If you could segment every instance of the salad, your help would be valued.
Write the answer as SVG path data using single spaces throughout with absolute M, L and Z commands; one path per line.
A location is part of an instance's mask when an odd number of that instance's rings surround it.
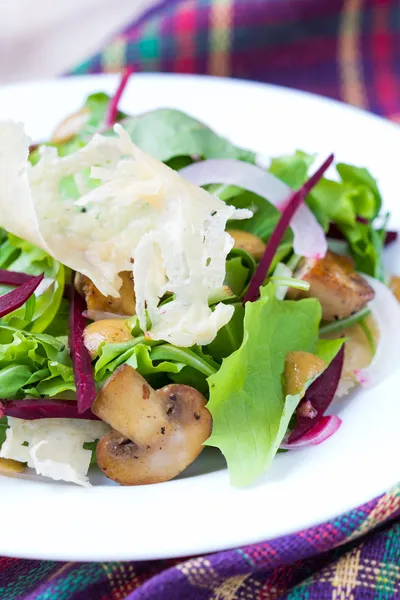
M 0 413 L 0 473 L 14 477 L 29 467 L 45 477 L 89 486 L 89 465 L 96 463 L 107 477 L 125 486 L 170 481 L 190 465 L 207 445 L 218 448 L 225 457 L 233 486 L 249 486 L 268 469 L 277 453 L 320 444 L 336 433 L 342 423 L 337 413 L 341 399 L 357 387 L 374 384 L 396 368 L 395 348 L 400 331 L 400 280 L 387 274 L 383 261 L 384 247 L 397 237 L 387 229 L 389 215 L 384 213 L 378 185 L 367 168 L 335 162 L 332 155 L 318 166 L 315 156 L 299 151 L 264 162 L 253 151 L 240 148 L 185 113 L 168 107 L 132 116 L 119 111 L 119 101 L 130 73 L 126 72 L 113 99 L 101 92 L 90 96 L 83 107 L 60 123 L 49 141 L 33 145 L 20 122 L 0 121 Z

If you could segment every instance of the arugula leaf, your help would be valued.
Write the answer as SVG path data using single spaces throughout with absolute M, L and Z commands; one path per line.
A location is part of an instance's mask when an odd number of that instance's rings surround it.
M 225 280 L 224 284 L 230 289 L 235 296 L 240 296 L 245 288 L 246 284 L 249 280 L 249 268 L 243 265 L 242 258 L 238 256 L 236 257 L 228 258 L 226 262 L 226 269 Z
M 298 301 L 282 301 L 275 299 L 276 287 L 270 284 L 263 289 L 260 300 L 245 305 L 244 337 L 240 348 L 224 360 L 219 372 L 209 378 L 210 400 L 207 406 L 213 416 L 213 432 L 206 444 L 220 448 L 227 461 L 232 483 L 241 486 L 250 484 L 269 466 L 281 443 L 301 395 L 284 397 L 282 382 L 286 357 L 289 351 L 298 350 L 319 354 L 318 329 L 321 316 L 321 306 L 314 298 Z M 321 348 L 325 359 L 329 353 L 325 342 Z
M 46 334 L 56 337 L 63 336 L 67 334 L 69 329 L 69 303 L 66 298 L 62 298 L 59 308 L 54 318 L 51 323 L 46 329 Z
M 245 310 L 241 302 L 233 305 L 235 310 L 231 319 L 224 327 L 219 330 L 215 339 L 207 347 L 207 351 L 212 355 L 215 360 L 220 361 L 236 351 L 241 345 L 243 338 L 243 325 Z
M 174 109 L 165 108 L 152 111 L 125 119 L 122 124 L 131 137 L 132 141 L 144 151 L 163 162 L 167 163 L 177 157 L 191 157 L 198 156 L 204 159 L 217 158 L 233 158 L 254 163 L 255 153 L 234 146 L 231 142 L 215 133 L 208 127 L 199 121 L 181 111 Z
M 100 347 L 98 353 L 99 357 L 95 364 L 94 370 L 96 382 L 101 382 L 123 364 L 128 364 L 135 368 L 140 374 L 146 377 L 159 374 L 164 374 L 171 380 L 173 375 L 180 374 L 185 367 L 189 367 L 200 374 L 203 381 L 218 369 L 219 365 L 215 363 L 211 357 L 204 355 L 200 348 L 179 348 L 170 344 L 151 341 L 142 335 L 130 341 L 118 344 L 105 344 Z
M 356 222 L 353 227 L 342 226 L 342 231 L 349 243 L 351 254 L 355 261 L 357 269 L 378 279 L 385 282 L 385 272 L 383 264 L 383 257 L 382 253 L 387 230 L 384 227 L 376 231 L 369 223 Z

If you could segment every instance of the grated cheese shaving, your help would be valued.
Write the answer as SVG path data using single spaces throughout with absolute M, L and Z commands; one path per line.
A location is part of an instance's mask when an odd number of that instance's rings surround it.
M 177 173 L 139 149 L 120 125 L 115 126 L 116 138 L 97 135 L 83 148 L 68 156 L 60 158 L 55 148 L 43 147 L 38 165 L 31 166 L 27 160 L 30 141 L 21 124 L 0 121 L 0 175 L 2 183 L 0 191 L 0 226 L 42 248 L 65 265 L 89 277 L 103 294 L 117 297 L 121 282 L 118 272 L 133 270 L 138 314 L 142 329 L 146 327 L 146 310 L 152 325 L 149 335 L 154 339 L 168 341 L 179 346 L 210 343 L 232 316 L 234 308 L 221 303 L 211 310 L 208 305 L 208 297 L 212 291 L 222 286 L 224 281 L 226 256 L 233 246 L 233 240 L 224 230 L 229 219 L 250 218 L 251 211 L 238 210 L 184 179 Z M 173 301 L 159 307 L 160 299 L 167 293 L 173 294 Z
M 90 486 L 87 476 L 91 458 L 91 451 L 83 448 L 84 442 L 92 442 L 101 437 L 110 430 L 109 426 L 100 421 L 79 420 L 71 419 L 51 419 L 25 420 L 17 418 L 9 417 L 8 421 L 9 427 L 6 433 L 6 439 L 2 446 L 0 453 L 1 458 L 13 459 L 28 464 L 28 467 L 34 468 L 38 474 L 57 480 L 72 482 L 86 487 Z

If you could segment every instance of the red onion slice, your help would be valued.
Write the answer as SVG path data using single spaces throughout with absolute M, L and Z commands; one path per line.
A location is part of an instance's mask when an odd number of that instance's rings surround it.
M 293 193 L 292 189 L 272 174 L 254 165 L 233 159 L 211 159 L 189 165 L 179 172 L 181 176 L 200 186 L 218 183 L 228 185 L 234 185 L 254 193 L 267 200 L 282 212 L 286 201 Z M 327 250 L 327 241 L 323 230 L 313 213 L 306 205 L 302 205 L 297 211 L 292 220 L 290 225 L 294 235 L 294 252 L 299 255 L 312 258 L 316 256 L 323 257 Z
M 323 442 L 333 435 L 338 430 L 342 423 L 342 421 L 337 415 L 323 416 L 316 425 L 305 434 L 292 443 L 282 443 L 279 448 L 288 450 L 304 448 L 321 444 Z

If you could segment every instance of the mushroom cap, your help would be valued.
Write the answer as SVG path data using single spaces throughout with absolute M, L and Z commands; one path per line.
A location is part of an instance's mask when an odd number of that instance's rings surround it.
M 132 272 L 124 271 L 119 274 L 122 282 L 119 292 L 120 296 L 116 298 L 111 296 L 104 296 L 90 279 L 86 276 L 78 272 L 75 276 L 75 287 L 79 294 L 84 297 L 89 311 L 93 311 L 107 313 L 111 313 L 124 316 L 132 316 L 136 314 L 136 304 Z
M 141 485 L 168 481 L 180 473 L 197 458 L 203 448 L 203 444 L 211 434 L 212 424 L 211 415 L 205 406 L 206 400 L 202 394 L 192 387 L 180 384 L 171 384 L 155 392 L 140 375 L 130 365 L 124 365 L 117 370 L 100 391 L 93 407 L 93 412 L 112 426 L 114 430 L 99 440 L 97 448 L 97 461 L 100 467 L 108 477 L 124 485 Z

